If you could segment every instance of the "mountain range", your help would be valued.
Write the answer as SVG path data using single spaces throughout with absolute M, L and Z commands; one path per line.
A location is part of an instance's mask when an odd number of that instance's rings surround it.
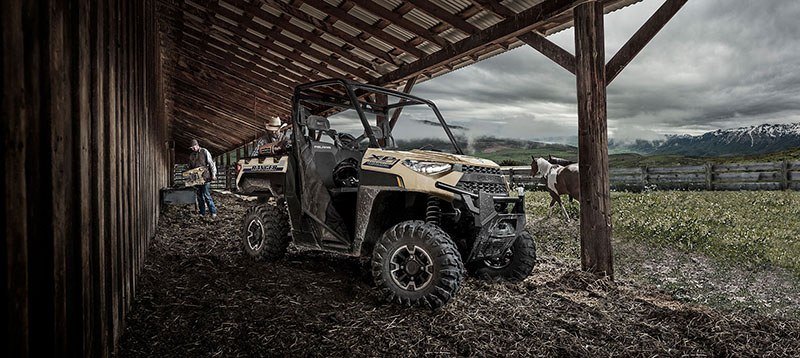
M 695 136 L 687 135 L 676 135 L 668 136 L 662 140 L 651 141 L 639 140 L 632 142 L 610 142 L 608 146 L 618 152 L 622 149 L 626 149 L 630 152 L 651 155 L 669 154 L 674 155 L 697 156 L 701 157 L 755 155 L 781 151 L 800 147 L 800 123 L 792 123 L 790 124 L 768 124 L 730 129 L 720 129 Z
M 729 159 L 762 156 L 768 153 L 776 153 L 793 158 L 800 152 L 800 122 L 791 124 L 766 124 L 755 126 L 716 130 L 699 135 L 672 135 L 660 140 L 641 140 L 625 141 L 609 140 L 609 150 L 612 164 L 626 166 L 653 164 L 658 165 L 672 165 L 702 163 L 710 158 Z M 460 137 L 456 138 L 466 153 L 493 160 L 504 165 L 528 165 L 532 156 L 543 157 L 550 155 L 577 160 L 577 136 L 526 140 L 480 136 L 470 138 Z M 430 139 L 397 140 L 400 149 L 427 148 L 446 151 L 452 149 L 449 142 Z

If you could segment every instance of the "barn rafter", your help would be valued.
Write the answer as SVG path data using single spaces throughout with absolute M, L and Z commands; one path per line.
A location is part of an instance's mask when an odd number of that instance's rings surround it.
M 550 46 L 544 36 L 572 25 L 572 9 L 579 0 L 517 0 L 502 2 L 475 0 L 429 1 L 305 0 L 160 0 L 161 6 L 174 10 L 164 12 L 160 21 L 174 28 L 161 34 L 166 46 L 180 48 L 180 62 L 168 68 L 168 75 L 179 75 L 185 79 L 192 76 L 192 71 L 185 68 L 189 58 L 215 69 L 234 68 L 226 71 L 228 82 L 241 80 L 256 88 L 250 95 L 264 100 L 261 109 L 270 115 L 288 116 L 289 108 L 274 102 L 288 101 L 294 86 L 301 83 L 331 77 L 342 77 L 398 89 L 412 78 L 422 82 L 522 45 L 537 42 L 541 51 L 551 50 L 549 57 L 569 61 L 557 47 Z M 641 0 L 601 0 L 604 11 L 609 12 Z M 182 108 L 181 113 L 191 112 L 197 103 L 182 102 L 180 96 L 174 96 L 173 108 Z M 260 129 L 263 115 L 252 115 L 240 120 Z M 199 134 L 189 120 L 174 128 L 179 131 Z M 230 97 L 237 107 L 253 108 L 239 98 Z M 249 133 L 238 138 L 241 144 L 253 139 Z M 214 151 L 223 151 L 231 148 L 214 146 Z

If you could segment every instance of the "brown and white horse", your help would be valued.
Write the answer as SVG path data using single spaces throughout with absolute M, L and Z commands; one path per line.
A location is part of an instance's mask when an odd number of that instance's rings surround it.
M 574 198 L 580 201 L 579 174 L 579 169 L 578 164 L 573 163 L 565 166 L 554 164 L 543 158 L 536 158 L 532 156 L 531 171 L 532 176 L 540 175 L 546 182 L 547 188 L 551 198 L 550 207 L 548 212 L 548 216 L 552 214 L 552 209 L 556 202 L 559 204 L 567 221 L 571 221 L 559 196 L 567 194 L 571 202 Z

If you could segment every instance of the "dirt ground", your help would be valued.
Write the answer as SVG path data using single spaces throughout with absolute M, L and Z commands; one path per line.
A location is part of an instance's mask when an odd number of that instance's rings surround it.
M 735 311 L 728 311 L 680 301 L 653 286 L 628 280 L 604 281 L 575 270 L 575 264 L 544 250 L 534 274 L 520 285 L 467 279 L 459 297 L 438 312 L 405 308 L 381 302 L 371 285 L 364 261 L 320 253 L 291 251 L 284 260 L 274 263 L 254 262 L 243 254 L 238 237 L 241 218 L 249 203 L 230 195 L 214 194 L 221 214 L 213 221 L 193 216 L 188 208 L 168 207 L 163 211 L 158 232 L 149 250 L 147 261 L 137 284 L 136 298 L 120 343 L 119 357 L 185 356 L 218 356 L 222 357 L 291 355 L 330 356 L 424 356 L 674 356 L 697 355 L 726 356 L 800 356 L 800 320 Z

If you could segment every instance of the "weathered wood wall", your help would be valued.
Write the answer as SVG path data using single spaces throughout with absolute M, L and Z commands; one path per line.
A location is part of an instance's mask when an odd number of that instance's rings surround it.
M 158 189 L 168 183 L 167 122 L 165 116 L 159 41 L 154 1 L 150 0 L 3 0 L 0 11 L 2 31 L 2 135 L 4 163 L 0 205 L 2 209 L 2 282 L 5 287 L 3 322 L 8 356 L 109 356 L 124 327 L 124 320 L 136 290 L 136 275 L 141 269 L 148 240 L 153 236 L 158 216 Z

